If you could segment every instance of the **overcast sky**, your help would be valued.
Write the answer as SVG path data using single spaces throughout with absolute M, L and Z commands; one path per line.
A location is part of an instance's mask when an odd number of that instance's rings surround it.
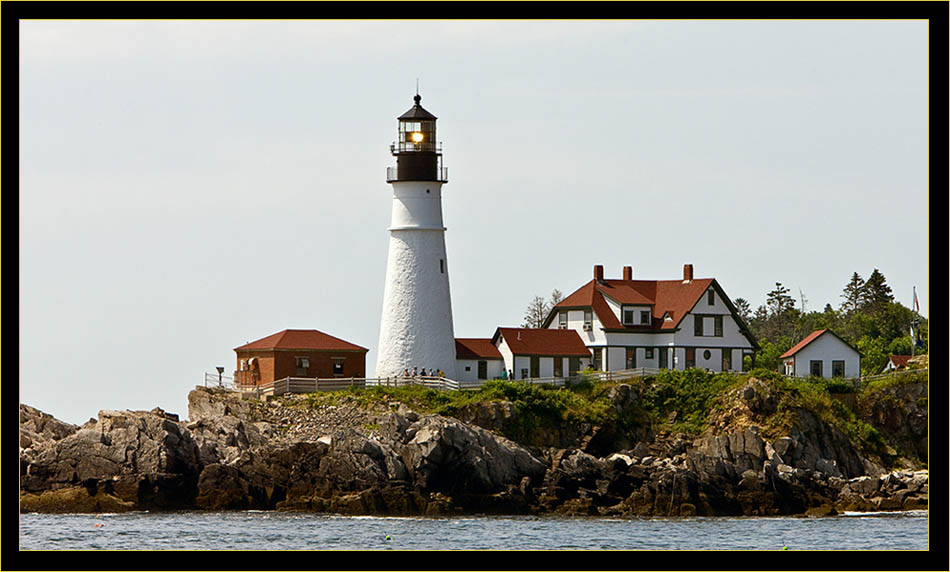
M 928 317 L 928 26 L 926 21 L 133 21 L 22 21 L 20 29 L 20 400 L 72 423 L 82 423 L 102 409 L 164 409 L 187 417 L 187 393 L 219 365 L 235 369 L 235 347 L 288 328 L 317 329 L 368 348 L 367 373 L 374 374 L 392 202 L 385 175 L 399 115 L 411 107 L 417 78 L 424 108 L 436 115 L 449 179 L 443 201 L 456 337 L 490 337 L 497 326 L 518 326 L 532 297 L 560 289 L 566 296 L 591 278 L 593 264 L 603 264 L 609 279 L 631 264 L 637 279 L 676 279 L 691 262 L 697 277 L 716 277 L 731 298 L 745 297 L 755 309 L 779 281 L 809 310 L 841 305 L 840 293 L 853 272 L 882 271 L 898 300 L 910 307 L 913 286 Z

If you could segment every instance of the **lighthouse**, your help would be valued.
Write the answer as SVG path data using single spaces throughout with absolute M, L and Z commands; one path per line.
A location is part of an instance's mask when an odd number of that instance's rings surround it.
M 392 185 L 393 200 L 387 265 L 376 370 L 376 377 L 396 376 L 415 367 L 443 371 L 448 378 L 456 378 L 455 343 L 441 201 L 442 186 L 447 182 L 447 171 L 442 165 L 442 152 L 436 138 L 436 117 L 421 106 L 421 95 L 414 95 L 414 106 L 398 118 L 397 140 L 391 145 L 391 153 L 396 159 L 396 166 L 387 168 L 387 182 Z

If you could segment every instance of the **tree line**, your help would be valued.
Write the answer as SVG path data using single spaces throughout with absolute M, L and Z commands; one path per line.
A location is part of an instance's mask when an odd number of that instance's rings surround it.
M 857 272 L 853 272 L 840 295 L 841 301 L 836 309 L 828 302 L 821 311 L 804 309 L 807 299 L 801 291 L 798 299 L 779 281 L 766 297 L 766 302 L 753 312 L 747 300 L 740 298 L 733 300 L 738 313 L 747 324 L 761 346 L 756 356 L 756 366 L 777 370 L 781 365 L 779 357 L 811 332 L 821 329 L 830 329 L 862 353 L 862 375 L 872 375 L 880 372 L 886 364 L 889 355 L 927 354 L 929 329 L 927 319 L 896 301 L 884 275 L 875 267 L 866 280 Z M 795 307 L 800 300 L 802 307 Z
M 889 355 L 925 354 L 929 345 L 929 321 L 895 300 L 891 289 L 882 273 L 875 267 L 866 280 L 856 270 L 842 289 L 841 300 L 836 309 L 828 302 L 821 311 L 806 311 L 807 298 L 800 289 L 798 298 L 779 281 L 767 295 L 766 302 L 753 312 L 748 301 L 741 297 L 733 300 L 738 313 L 761 346 L 756 356 L 755 366 L 778 370 L 781 365 L 779 357 L 811 332 L 821 329 L 830 329 L 862 353 L 862 375 L 872 375 L 880 372 L 886 364 Z M 536 295 L 526 309 L 521 328 L 540 328 L 552 308 L 563 299 L 562 293 L 555 288 L 548 299 Z M 745 364 L 745 370 L 752 364 Z

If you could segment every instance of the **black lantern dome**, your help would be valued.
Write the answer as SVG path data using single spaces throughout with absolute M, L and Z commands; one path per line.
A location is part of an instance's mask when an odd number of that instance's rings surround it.
M 391 168 L 387 169 L 387 182 L 416 180 L 427 181 L 447 182 L 447 172 L 441 165 L 441 148 L 436 139 L 436 117 L 421 106 L 421 95 L 415 94 L 413 107 L 398 117 L 398 139 L 391 147 L 391 152 L 397 159 L 396 169 Z

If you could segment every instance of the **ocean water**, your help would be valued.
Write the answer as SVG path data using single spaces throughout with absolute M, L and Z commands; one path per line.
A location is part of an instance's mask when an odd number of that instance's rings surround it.
M 422 550 L 785 550 L 862 550 L 928 550 L 928 511 L 896 513 L 855 513 L 823 518 L 749 517 L 646 518 L 637 519 L 469 516 L 456 518 L 361 517 L 257 511 L 201 512 L 48 515 L 44 514 L 22 514 L 19 519 L 19 550 L 262 550 L 357 550 L 361 551 Z

